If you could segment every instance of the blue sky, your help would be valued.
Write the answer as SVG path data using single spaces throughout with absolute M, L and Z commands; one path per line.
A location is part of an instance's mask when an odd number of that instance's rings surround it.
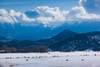
M 59 7 L 61 11 L 62 10 L 68 10 L 75 6 L 79 6 L 79 4 L 78 0 L 0 0 L 0 9 L 2 9 L 2 8 L 7 10 L 8 11 L 12 9 L 16 11 L 24 12 L 28 10 L 33 10 L 35 8 L 39 6 L 44 6 L 55 7 Z
M 23 24 L 28 25 L 37 25 L 42 23 L 44 26 L 45 27 L 50 27 L 54 28 L 62 25 L 62 24 L 66 23 L 70 25 L 74 24 L 75 23 L 79 23 L 79 24 L 83 22 L 91 22 L 100 21 L 100 0 L 0 0 L 0 22 L 3 23 L 22 23 L 23 21 Z M 28 14 L 24 13 L 27 11 L 30 11 L 32 12 L 28 12 Z M 30 16 L 34 16 L 34 17 L 30 18 Z M 38 16 L 39 17 L 35 17 L 37 14 Z M 28 22 L 27 24 L 25 23 Z M 32 11 L 30 10 L 34 10 Z
M 59 27 L 59 28 L 63 29 L 67 28 L 65 29 L 70 29 L 74 31 L 82 32 L 86 32 L 100 30 L 100 0 L 0 0 L 0 24 L 7 23 L 11 24 L 14 25 L 12 24 L 18 23 L 23 26 L 34 27 L 34 28 L 39 27 L 40 29 L 41 25 L 44 29 L 49 27 L 52 30 Z

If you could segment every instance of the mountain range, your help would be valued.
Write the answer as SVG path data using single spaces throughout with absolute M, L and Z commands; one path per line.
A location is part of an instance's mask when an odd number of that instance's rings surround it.
M 96 31 L 93 32 L 85 33 L 78 34 L 65 40 L 54 44 L 50 46 L 51 49 L 62 51 L 78 51 L 91 50 L 95 50 L 93 51 L 97 50 L 96 51 L 100 50 L 100 32 Z M 55 48 L 56 48 L 57 49 L 55 49 Z
M 81 23 L 80 24 L 76 22 L 76 24 L 69 25 L 66 23 L 58 27 L 54 28 L 49 27 L 45 27 L 41 24 L 37 26 L 25 26 L 19 23 L 9 24 L 10 23 L 5 23 L 1 24 L 0 22 L 0 35 L 7 38 L 7 39 L 14 40 L 12 39 L 21 40 L 29 40 L 36 41 L 37 40 L 50 38 L 57 35 L 58 34 L 65 29 L 69 29 L 75 32 L 82 33 L 84 33 L 94 31 L 100 31 L 99 28 L 100 30 L 100 22 L 96 22 L 96 25 L 95 22 L 90 22 L 92 23 L 87 22 Z
M 65 30 L 61 32 L 55 36 L 51 37 L 51 38 L 34 41 L 26 40 L 21 41 L 17 40 L 13 40 L 6 42 L 5 42 L 1 40 L 3 42 L 0 42 L 0 46 L 2 47 L 2 45 L 6 45 L 10 47 L 15 47 L 20 50 L 20 49 L 24 49 L 28 48 L 29 50 L 38 45 L 43 45 L 49 48 L 54 51 L 81 51 L 88 50 L 99 51 L 100 49 L 100 32 L 98 31 L 91 32 L 85 33 L 76 33 L 69 30 Z M 7 39 L 5 38 L 0 37 L 0 40 L 2 38 L 3 39 Z

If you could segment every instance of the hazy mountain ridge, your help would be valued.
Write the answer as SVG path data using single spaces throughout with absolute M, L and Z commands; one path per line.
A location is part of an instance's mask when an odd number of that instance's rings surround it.
M 43 24 L 39 23 L 37 26 L 37 24 L 34 23 L 36 23 L 38 22 L 32 22 L 33 24 L 31 24 L 31 26 L 30 25 L 29 26 L 27 22 L 20 22 L 12 24 L 8 23 L 0 23 L 0 35 L 7 38 L 8 39 L 14 40 L 12 39 L 21 40 L 32 40 L 36 41 L 37 40 L 50 38 L 57 35 L 58 34 L 65 29 L 70 29 L 72 31 L 80 33 L 81 31 L 81 33 L 95 31 L 100 31 L 99 28 L 100 30 L 100 22 L 98 21 L 99 22 L 94 23 L 96 22 L 84 22 L 82 23 L 76 22 L 70 25 L 66 23 L 68 22 L 66 22 L 62 25 L 58 27 L 53 28 L 49 27 L 44 27 Z M 34 25 L 34 24 L 36 25 L 34 26 L 32 26 L 33 25 Z M 22 24 L 24 23 L 24 25 Z
M 21 40 L 35 40 L 44 39 L 54 35 L 58 33 L 56 30 L 51 30 L 51 28 L 47 27 L 46 28 L 41 25 L 39 26 L 34 26 L 36 27 L 32 26 L 24 26 L 19 23 L 12 24 L 4 23 L 5 24 L 0 24 L 0 35 L 7 38 L 8 39 L 14 40 L 12 39 Z M 44 30 L 45 30 L 45 31 L 44 32 Z M 59 31 L 60 31 L 60 30 L 59 29 Z M 45 32 L 46 32 L 46 33 L 45 34 Z M 41 34 L 40 35 L 40 33 L 41 33 Z M 49 34 L 50 33 L 52 34 Z

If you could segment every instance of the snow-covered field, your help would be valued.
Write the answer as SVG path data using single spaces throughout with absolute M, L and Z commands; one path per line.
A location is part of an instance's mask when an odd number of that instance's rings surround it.
M 100 67 L 100 52 L 50 52 L 48 53 L 6 53 L 0 54 L 0 64 L 4 67 Z

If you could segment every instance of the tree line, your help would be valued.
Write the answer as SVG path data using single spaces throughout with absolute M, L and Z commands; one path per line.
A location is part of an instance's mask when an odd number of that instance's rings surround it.
M 23 48 L 10 47 L 6 45 L 3 45 L 0 49 L 0 53 L 18 53 L 22 52 L 20 53 L 33 52 L 48 52 L 49 51 L 49 47 L 48 49 L 47 47 L 43 45 L 39 45 L 35 46 L 32 48 L 25 48 L 27 47 Z

